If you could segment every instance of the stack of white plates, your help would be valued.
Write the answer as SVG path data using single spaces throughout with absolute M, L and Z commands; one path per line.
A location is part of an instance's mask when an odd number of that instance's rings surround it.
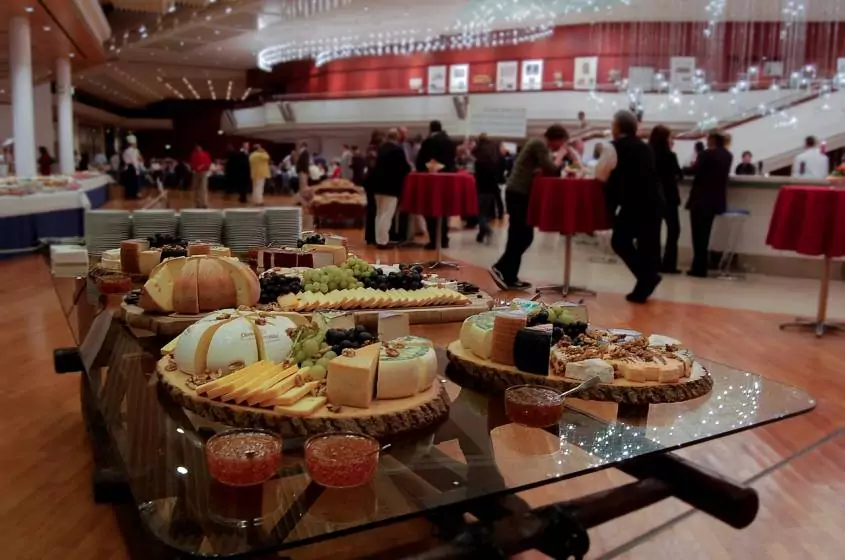
M 104 250 L 119 248 L 121 241 L 129 239 L 131 234 L 130 213 L 125 210 L 113 210 L 99 209 L 86 211 L 84 221 L 86 245 L 89 254 L 99 257 Z
M 188 241 L 201 241 L 220 244 L 221 240 L 224 218 L 222 210 L 206 209 L 185 209 L 180 212 L 180 237 Z
M 302 207 L 290 206 L 288 207 L 269 207 L 265 209 L 265 214 L 267 229 L 268 242 L 274 246 L 296 246 L 298 237 L 302 230 Z
M 133 237 L 143 239 L 154 236 L 156 234 L 175 236 L 178 223 L 176 216 L 175 210 L 165 209 L 144 209 L 133 212 Z
M 265 246 L 265 230 L 263 209 L 255 208 L 237 208 L 225 210 L 224 232 L 225 244 L 234 252 L 243 252 L 255 248 Z

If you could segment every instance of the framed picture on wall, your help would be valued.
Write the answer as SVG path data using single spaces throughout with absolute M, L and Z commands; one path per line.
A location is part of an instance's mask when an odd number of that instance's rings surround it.
M 447 66 L 428 66 L 428 94 L 444 94 L 446 91 L 446 78 Z
M 597 81 L 598 57 L 575 57 L 574 80 L 574 89 L 579 90 L 591 90 L 596 88 Z
M 453 94 L 468 93 L 469 71 L 469 64 L 457 64 L 450 66 L 449 88 L 449 92 Z
M 497 68 L 496 91 L 517 91 L 518 66 L 518 61 L 501 61 L 497 63 Z
M 684 92 L 691 92 L 695 90 L 694 83 L 696 57 L 670 57 L 670 85 L 679 91 Z
M 536 59 L 534 60 L 526 60 L 522 61 L 522 73 L 521 88 L 523 91 L 542 90 L 543 74 L 543 59 Z

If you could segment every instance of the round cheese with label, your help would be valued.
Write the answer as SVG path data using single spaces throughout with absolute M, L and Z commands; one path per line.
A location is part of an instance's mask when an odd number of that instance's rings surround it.
M 270 316 L 256 312 L 246 311 L 224 310 L 209 315 L 189 327 L 179 336 L 174 352 L 174 358 L 179 369 L 189 374 L 199 374 L 221 370 L 225 373 L 251 364 L 261 360 L 272 362 L 283 362 L 290 354 L 292 342 L 286 331 L 296 327 L 293 321 L 286 317 Z

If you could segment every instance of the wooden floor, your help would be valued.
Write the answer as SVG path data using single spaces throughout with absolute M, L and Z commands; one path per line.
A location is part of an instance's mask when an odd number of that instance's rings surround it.
M 601 294 L 588 302 L 592 321 L 610 326 L 629 326 L 642 331 L 671 332 L 701 355 L 801 387 L 818 398 L 818 409 L 808 415 L 685 450 L 680 454 L 754 486 L 760 494 L 762 508 L 755 524 L 743 531 L 734 530 L 671 499 L 591 531 L 591 558 L 775 558 L 842 558 L 845 521 L 845 344 L 842 337 L 829 337 L 819 340 L 807 335 L 780 332 L 776 327 L 785 317 L 729 309 L 655 301 L 645 306 L 631 306 L 619 295 Z M 52 349 L 73 344 L 47 270 L 40 257 L 29 256 L 0 262 L 0 344 L 7 366 L 2 370 L 6 397 L 0 409 L 0 493 L 0 540 L 3 559 L 119 559 L 127 557 L 111 508 L 93 505 L 90 492 L 91 459 L 79 413 L 77 377 L 52 374 Z M 533 505 L 574 497 L 629 480 L 625 474 L 612 470 L 524 493 Z M 432 257 L 430 252 L 415 250 L 377 252 L 360 247 L 360 232 L 348 232 L 365 258 L 400 262 Z M 458 324 L 446 326 L 416 328 L 417 333 L 442 343 L 457 338 Z M 466 266 L 454 275 L 495 293 L 494 285 L 482 269 Z

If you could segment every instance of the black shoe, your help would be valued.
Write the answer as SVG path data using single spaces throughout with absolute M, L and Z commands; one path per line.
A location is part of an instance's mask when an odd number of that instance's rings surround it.
M 489 270 L 491 276 L 496 284 L 500 289 L 504 290 L 508 289 L 508 285 L 505 281 L 503 276 L 501 272 L 496 266 L 492 266 Z
M 425 245 L 424 249 L 429 250 L 435 250 L 436 248 L 436 244 L 432 243 L 429 243 Z
M 449 249 L 449 242 L 447 241 L 443 242 L 442 241 L 441 248 L 444 249 Z
M 508 289 L 521 290 L 527 290 L 531 288 L 532 284 L 518 280 L 508 284 Z
M 628 302 L 640 304 L 645 304 L 647 301 L 649 296 L 642 293 L 638 293 L 636 290 L 624 296 Z
M 708 278 L 708 276 L 707 272 L 696 271 L 694 270 L 688 270 L 686 274 L 691 277 L 702 278 Z
M 485 238 L 486 236 L 485 232 L 478 232 L 476 239 L 477 243 L 484 243 Z

